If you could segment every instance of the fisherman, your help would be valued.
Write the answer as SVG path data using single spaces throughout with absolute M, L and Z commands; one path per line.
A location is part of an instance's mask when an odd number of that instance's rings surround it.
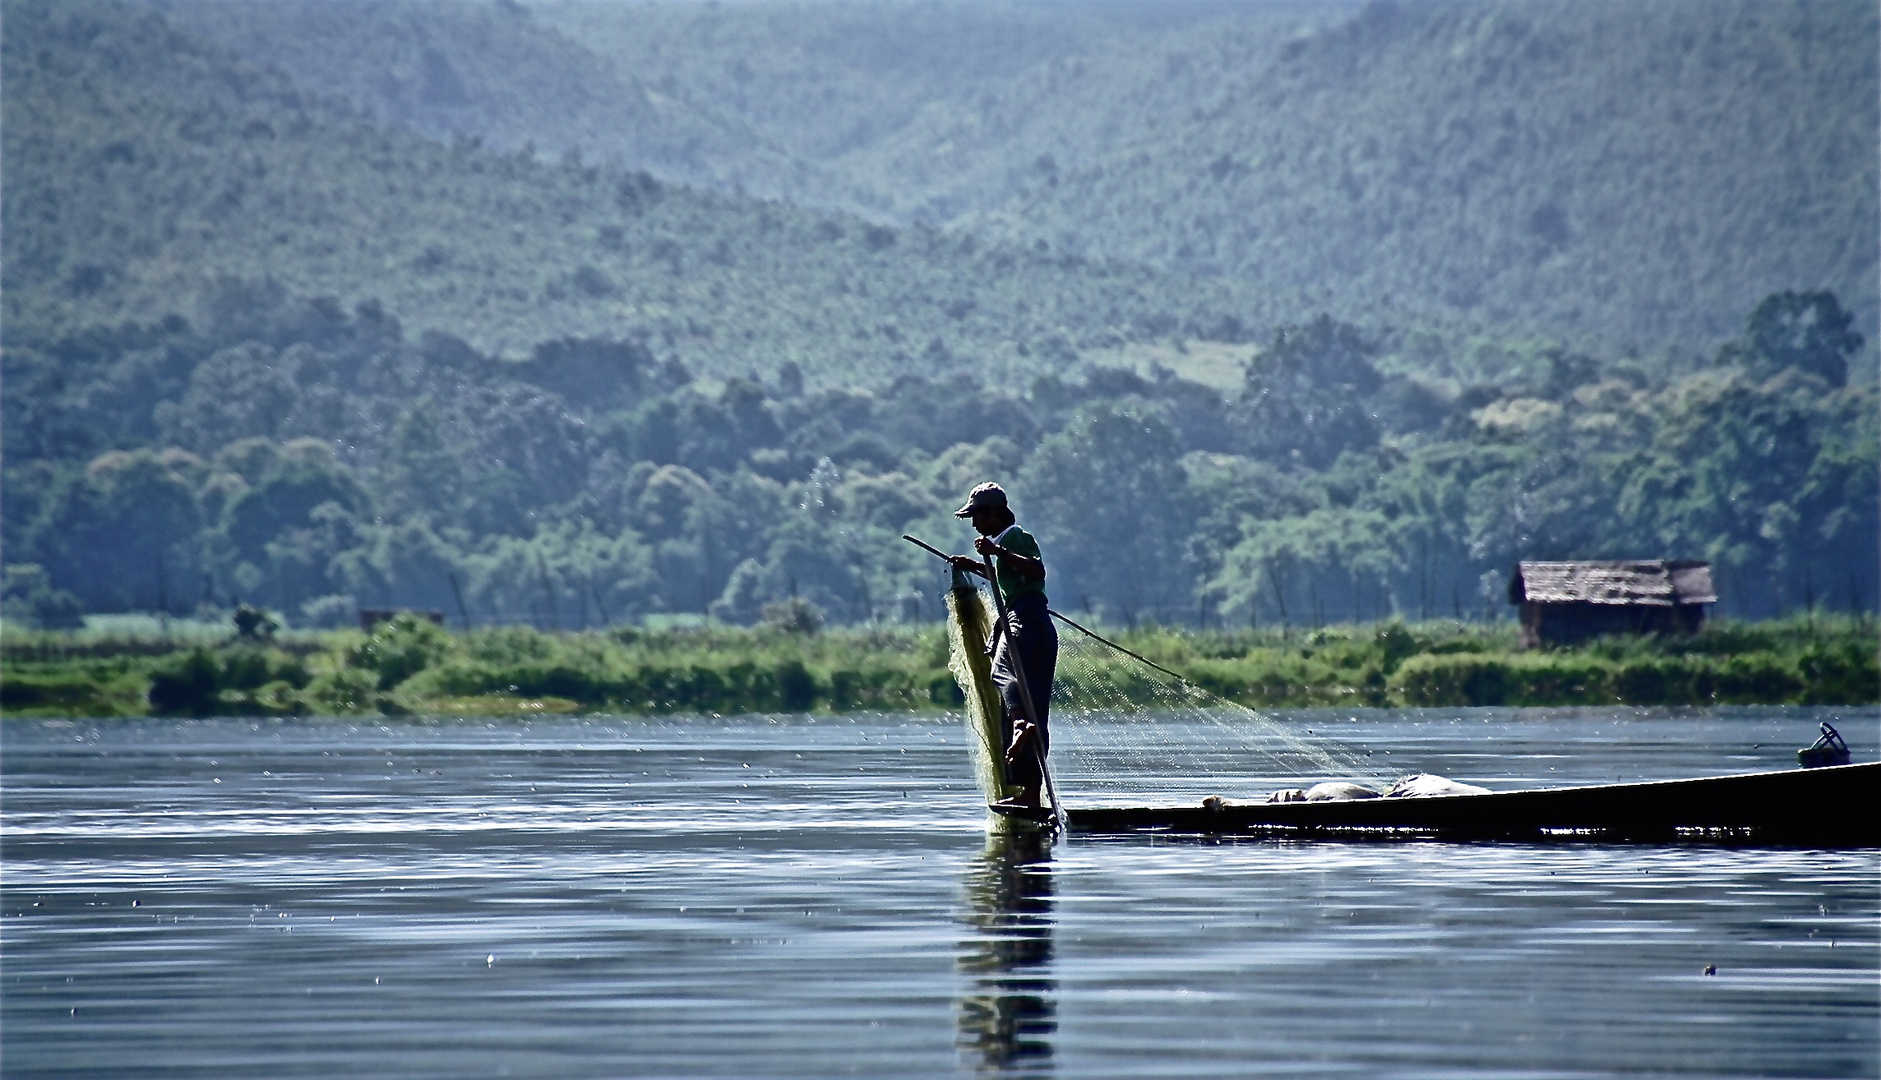
M 1018 526 L 1002 487 L 990 482 L 975 487 L 955 516 L 969 519 L 979 535 L 974 550 L 993 559 L 997 587 L 1007 610 L 992 662 L 992 677 L 1001 695 L 1005 770 L 1008 782 L 1022 790 L 1011 802 L 1028 807 L 1039 807 L 1045 755 L 1049 748 L 1048 722 L 1058 645 L 1044 589 L 1046 570 L 1037 540 Z M 984 565 L 967 556 L 953 556 L 954 567 L 985 576 Z M 1031 717 L 1025 703 L 1028 695 L 1039 715 Z

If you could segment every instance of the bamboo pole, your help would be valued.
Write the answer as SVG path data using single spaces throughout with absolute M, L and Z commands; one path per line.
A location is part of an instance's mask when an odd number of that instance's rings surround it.
M 1024 669 L 1024 663 L 1007 623 L 1007 610 L 999 587 L 992 555 L 983 556 L 985 570 L 995 602 L 999 632 L 1006 635 L 1008 650 L 1013 662 L 1013 671 L 1028 722 L 1041 731 L 1039 717 Z M 1030 742 L 1041 776 L 1047 797 L 1051 802 L 1055 825 L 1060 832 L 1067 831 L 1067 815 L 1056 793 L 1053 780 L 1038 739 L 1034 737 Z

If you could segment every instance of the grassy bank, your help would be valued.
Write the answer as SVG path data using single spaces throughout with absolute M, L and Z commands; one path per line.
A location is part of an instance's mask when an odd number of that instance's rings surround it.
M 1520 650 L 1513 623 L 1395 622 L 1282 635 L 1274 632 L 1200 633 L 1154 629 L 1122 636 L 1125 644 L 1216 693 L 1253 705 L 1478 706 L 1784 704 L 1865 704 L 1881 701 L 1881 630 L 1873 619 L 1818 615 L 1757 622 L 1716 621 L 1694 636 L 1605 638 L 1571 648 Z
M 554 634 L 517 626 L 453 633 L 421 621 L 401 619 L 370 636 L 353 630 L 249 642 L 230 635 L 28 632 L 0 628 L 0 708 L 8 716 L 391 714 L 418 713 L 485 715 L 540 711 L 610 711 L 630 713 L 951 709 L 960 700 L 946 667 L 946 637 L 941 627 L 833 629 L 817 634 L 721 627 Z M 1521 651 L 1510 624 L 1386 623 L 1303 632 L 1145 629 L 1117 632 L 1118 641 L 1224 697 L 1254 705 L 1539 705 L 1866 704 L 1881 701 L 1881 638 L 1874 620 L 1818 615 L 1755 623 L 1716 623 L 1691 637 L 1606 639 L 1569 649 Z M 1147 700 L 1140 666 L 1124 661 L 1102 668 L 1126 696 Z

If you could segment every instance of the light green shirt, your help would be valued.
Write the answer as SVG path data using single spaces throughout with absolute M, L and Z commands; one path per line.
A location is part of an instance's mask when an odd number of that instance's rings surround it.
M 1045 594 L 1044 580 L 1024 576 L 1003 557 L 995 557 L 994 562 L 999 588 L 1007 604 L 1018 594 Z M 1041 549 L 1033 536 L 1014 524 L 993 538 L 994 542 L 1016 554 L 1036 559 L 1043 565 Z

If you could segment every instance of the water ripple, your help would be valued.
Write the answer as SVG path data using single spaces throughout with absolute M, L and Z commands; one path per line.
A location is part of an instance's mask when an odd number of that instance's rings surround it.
M 1697 1076 L 1872 1076 L 1881 1071 L 1879 852 L 1691 847 L 1078 838 L 1056 844 L 988 831 L 953 719 L 888 715 L 838 718 L 572 718 L 507 722 L 141 721 L 6 723 L 0 811 L 0 1044 L 6 1076 L 1216 1076 L 1561 1077 L 1653 1072 Z M 1721 714 L 1563 710 L 1308 714 L 1349 745 L 1390 746 L 1395 761 L 1496 787 L 1784 768 L 1819 716 L 1804 710 L 1738 710 Z M 1872 749 L 1881 726 L 1872 712 L 1834 714 L 1852 743 Z M 1146 774 L 1104 788 L 1107 799 L 1183 782 Z M 1092 766 L 1064 750 L 1068 789 Z M 1226 776 L 1254 795 L 1265 777 Z

